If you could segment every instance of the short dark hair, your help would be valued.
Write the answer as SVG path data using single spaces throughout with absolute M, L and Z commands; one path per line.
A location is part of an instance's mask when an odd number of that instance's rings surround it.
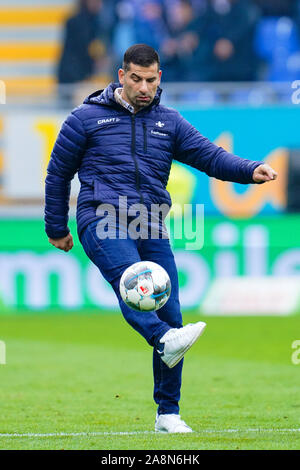
M 143 44 L 135 44 L 127 49 L 124 55 L 123 62 L 123 68 L 126 73 L 129 69 L 131 63 L 145 67 L 148 67 L 156 62 L 158 65 L 158 70 L 160 67 L 160 59 L 158 54 L 156 50 L 150 46 Z

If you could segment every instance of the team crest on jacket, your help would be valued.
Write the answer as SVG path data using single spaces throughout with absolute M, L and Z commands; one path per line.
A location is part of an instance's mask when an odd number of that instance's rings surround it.
M 154 124 L 160 128 L 163 128 L 165 125 L 163 122 L 159 121 Z
M 117 118 L 113 117 L 111 118 L 104 118 L 100 120 L 97 121 L 97 124 L 100 125 L 115 123 L 119 122 L 120 120 L 120 118 Z

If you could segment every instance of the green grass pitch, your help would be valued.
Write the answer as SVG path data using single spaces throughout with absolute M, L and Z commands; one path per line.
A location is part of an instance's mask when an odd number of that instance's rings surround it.
M 154 434 L 155 407 L 152 397 L 152 351 L 145 341 L 125 323 L 121 315 L 85 312 L 85 314 L 50 315 L 46 313 L 0 316 L 0 339 L 6 343 L 6 365 L 0 365 L 0 449 L 107 449 L 111 450 L 158 449 L 194 449 L 300 449 L 300 366 L 292 363 L 292 342 L 300 338 L 299 317 L 278 318 L 254 317 L 204 318 L 194 313 L 184 314 L 184 323 L 206 320 L 207 324 L 206 332 L 185 356 L 181 406 L 181 416 L 196 432 L 185 435 Z

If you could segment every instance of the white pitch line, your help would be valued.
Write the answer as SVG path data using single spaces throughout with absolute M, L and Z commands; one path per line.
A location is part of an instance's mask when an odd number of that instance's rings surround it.
M 0 438 L 7 437 L 18 437 L 22 438 L 41 437 L 85 437 L 118 436 L 142 435 L 151 434 L 161 435 L 162 434 L 154 431 L 131 431 L 118 432 L 109 431 L 105 432 L 74 432 L 66 433 L 68 432 L 54 433 L 0 433 Z M 246 429 L 226 429 L 220 430 L 206 429 L 198 431 L 193 433 L 194 435 L 209 434 L 246 433 L 250 432 L 259 433 L 300 433 L 300 428 L 274 428 L 267 429 L 259 428 L 250 428 Z
M 130 435 L 138 435 L 151 434 L 155 434 L 155 431 L 136 431 L 128 432 L 130 431 L 118 432 L 108 431 L 106 432 L 83 432 L 71 433 L 73 432 L 67 433 L 63 432 L 59 433 L 0 433 L 0 438 L 3 437 L 73 437 L 82 436 L 84 437 L 97 436 Z

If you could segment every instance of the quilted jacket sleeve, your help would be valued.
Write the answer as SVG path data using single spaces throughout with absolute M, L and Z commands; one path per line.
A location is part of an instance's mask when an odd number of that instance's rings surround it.
M 65 236 L 69 233 L 68 222 L 69 202 L 71 182 L 80 165 L 82 155 L 85 149 L 86 141 L 85 131 L 81 120 L 72 112 L 64 122 L 60 131 L 53 149 L 47 171 L 47 175 L 45 183 L 45 229 L 49 238 L 60 238 Z
M 183 117 L 179 115 L 176 134 L 175 159 L 181 162 L 189 165 L 204 172 L 209 176 L 222 180 L 236 182 L 245 184 L 254 183 L 252 176 L 255 168 L 264 162 L 260 161 L 252 161 L 239 157 L 228 152 L 211 142 L 205 137 L 187 121 Z

